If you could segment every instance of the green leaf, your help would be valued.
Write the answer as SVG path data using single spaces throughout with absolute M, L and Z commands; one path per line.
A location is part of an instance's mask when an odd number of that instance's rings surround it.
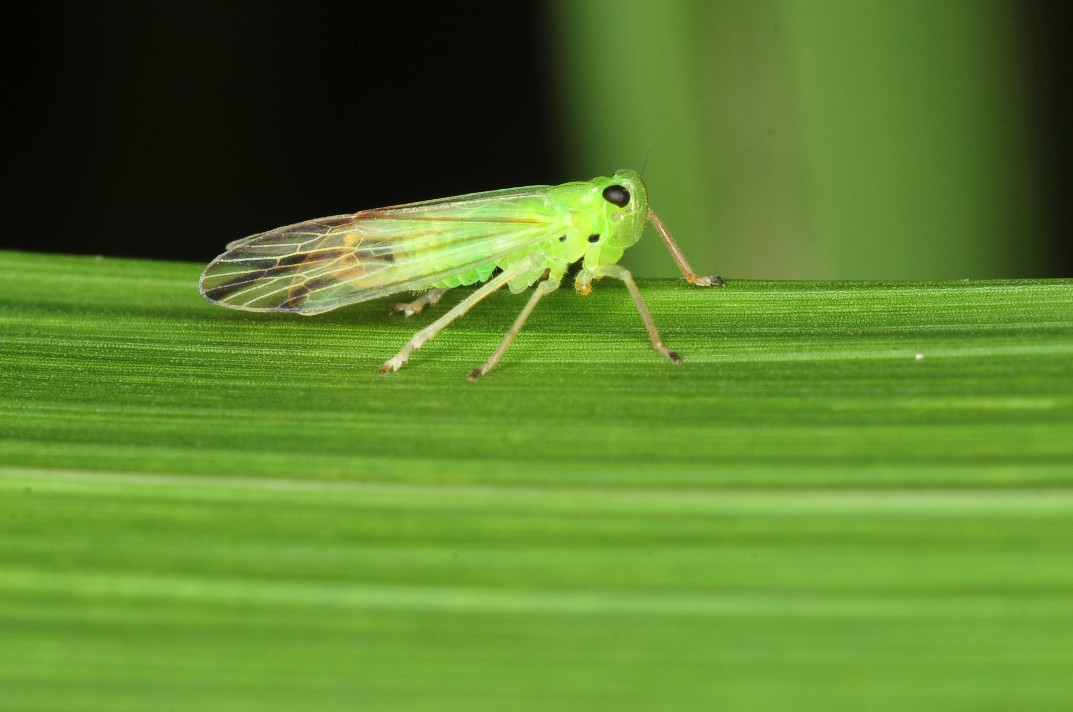
M 0 252 L 0 699 L 10 708 L 191 709 L 898 709 L 1061 708 L 1067 700 L 1073 633 L 1073 286 L 1070 280 L 933 283 L 744 282 L 704 290 L 671 281 L 640 284 L 665 341 L 686 359 L 676 368 L 653 351 L 623 285 L 601 281 L 586 299 L 564 290 L 545 298 L 501 365 L 474 385 L 464 376 L 492 352 L 525 299 L 496 293 L 385 378 L 377 370 L 429 316 L 393 317 L 379 301 L 312 318 L 227 312 L 199 298 L 198 265 Z M 449 292 L 437 313 L 461 297 Z

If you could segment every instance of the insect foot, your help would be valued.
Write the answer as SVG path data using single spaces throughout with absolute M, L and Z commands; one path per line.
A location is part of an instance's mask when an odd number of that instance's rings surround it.
M 383 363 L 380 369 L 380 374 L 385 376 L 392 372 L 400 369 L 405 363 L 405 359 L 396 356 Z
M 394 304 L 391 308 L 390 313 L 395 314 L 402 312 L 407 317 L 421 312 L 425 306 L 436 306 L 448 288 L 434 288 L 424 294 L 411 302 L 402 302 Z
M 474 383 L 478 381 L 480 377 L 487 373 L 490 368 L 486 365 L 479 366 L 473 369 L 470 373 L 467 378 L 469 382 Z
M 404 317 L 409 317 L 421 312 L 424 306 L 424 302 L 410 302 L 408 303 L 397 303 L 392 306 L 390 310 L 391 314 L 403 313 Z
M 721 276 L 717 275 L 710 275 L 712 276 L 699 277 L 694 284 L 697 286 L 725 286 L 725 282 Z

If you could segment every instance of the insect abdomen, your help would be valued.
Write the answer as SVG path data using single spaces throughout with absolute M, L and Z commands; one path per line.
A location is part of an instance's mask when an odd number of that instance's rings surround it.
M 451 277 L 436 283 L 433 286 L 437 288 L 446 288 L 451 287 L 466 286 L 485 281 L 489 279 L 496 267 L 495 263 L 487 263 L 467 272 L 457 275 Z

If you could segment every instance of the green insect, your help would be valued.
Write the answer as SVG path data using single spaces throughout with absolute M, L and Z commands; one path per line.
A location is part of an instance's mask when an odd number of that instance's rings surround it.
M 677 365 L 682 359 L 664 345 L 630 271 L 616 264 L 626 249 L 638 241 L 647 222 L 653 223 L 688 283 L 700 286 L 723 285 L 720 276 L 698 277 L 659 217 L 648 206 L 646 186 L 636 171 L 622 170 L 612 176 L 559 185 L 515 188 L 420 202 L 307 221 L 265 232 L 228 244 L 226 252 L 209 263 L 200 279 L 202 296 L 225 307 L 250 311 L 286 311 L 309 315 L 402 292 L 430 290 L 410 303 L 396 304 L 391 311 L 409 316 L 438 301 L 449 288 L 485 283 L 434 322 L 417 332 L 380 370 L 383 375 L 402 368 L 412 353 L 484 298 L 505 285 L 515 294 L 537 283 L 536 289 L 492 356 L 468 375 L 473 382 L 493 368 L 500 360 L 540 299 L 559 287 L 567 267 L 581 260 L 574 287 L 581 296 L 590 293 L 592 280 L 610 276 L 624 282 L 634 300 L 655 349 Z

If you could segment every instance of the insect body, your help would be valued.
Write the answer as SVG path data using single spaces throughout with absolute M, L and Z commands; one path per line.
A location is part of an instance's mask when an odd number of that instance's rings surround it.
M 488 295 L 506 285 L 514 294 L 538 283 L 533 294 L 491 358 L 469 374 L 474 381 L 497 364 L 541 297 L 558 288 L 569 265 L 581 261 L 574 287 L 579 294 L 588 294 L 593 280 L 609 276 L 624 281 L 640 313 L 654 348 L 676 364 L 681 360 L 677 353 L 665 347 L 630 272 L 617 264 L 626 249 L 638 241 L 647 222 L 654 224 L 687 281 L 698 286 L 723 285 L 720 276 L 698 277 L 658 216 L 647 205 L 647 189 L 637 172 L 625 169 L 612 176 L 554 186 L 537 186 L 494 191 L 364 211 L 293 224 L 228 244 L 227 251 L 208 264 L 201 277 L 200 288 L 205 298 L 226 307 L 251 311 L 288 311 L 308 315 L 401 292 L 429 290 L 424 296 L 392 309 L 410 315 L 437 301 L 448 288 L 485 283 L 428 327 L 417 332 L 398 354 L 384 363 L 380 371 L 386 375 L 405 364 L 411 353 Z

